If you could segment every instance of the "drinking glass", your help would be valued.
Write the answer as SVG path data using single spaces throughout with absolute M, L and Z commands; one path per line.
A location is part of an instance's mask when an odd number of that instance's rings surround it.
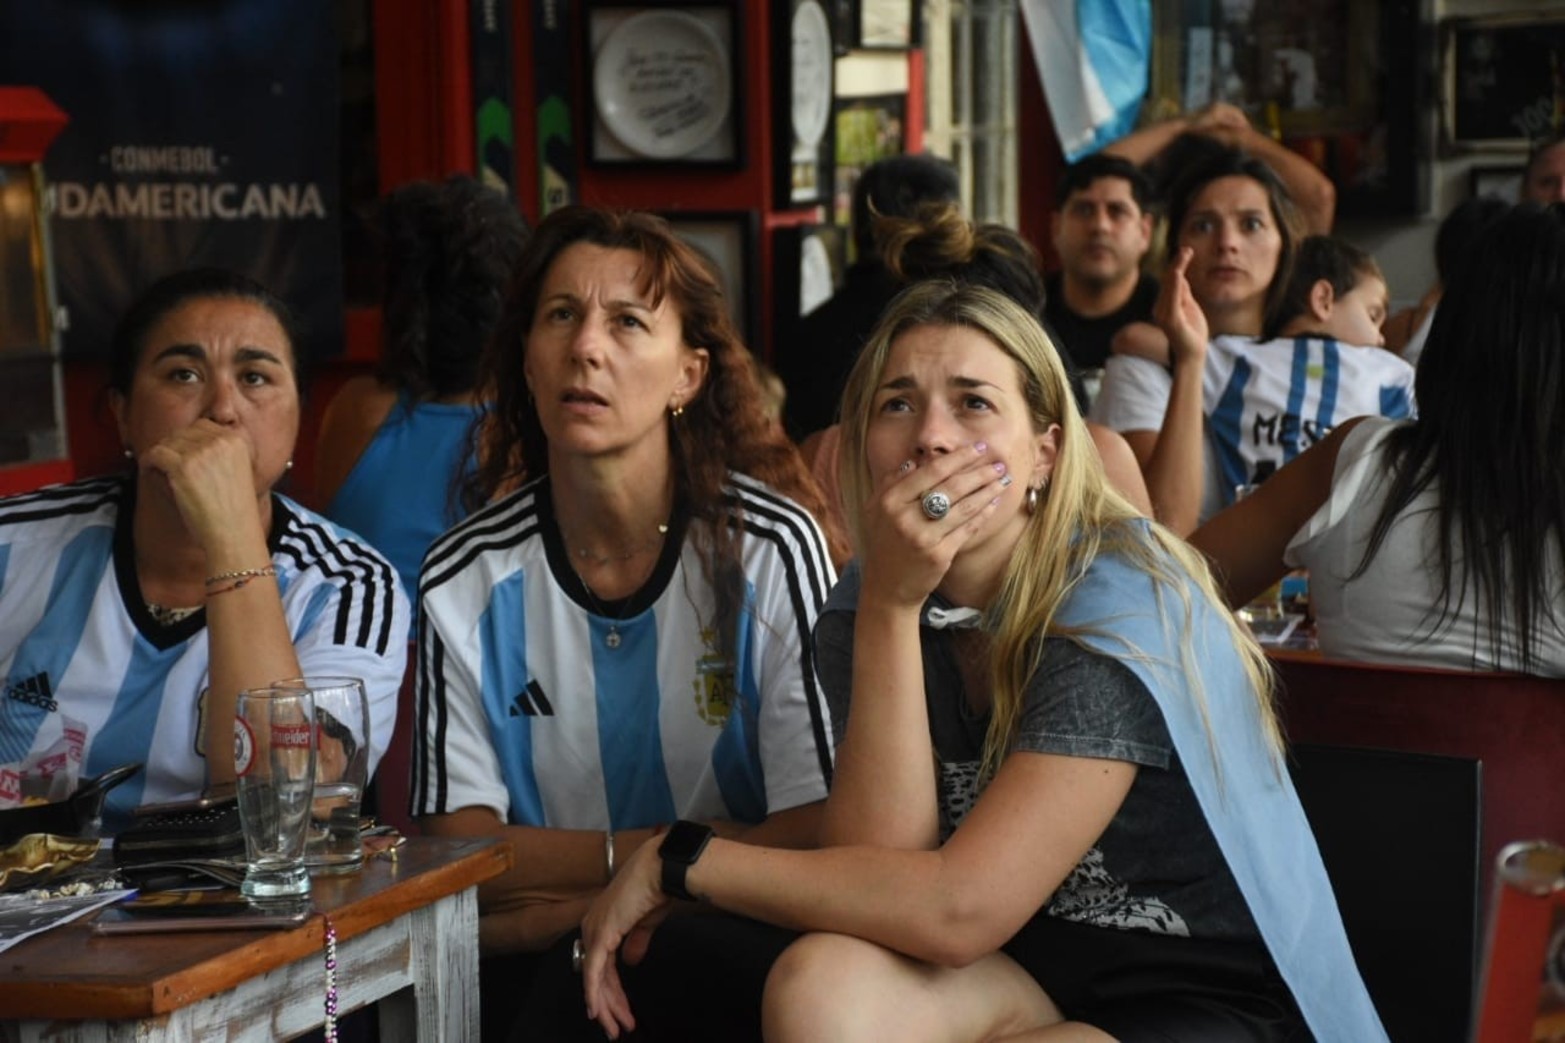
M 317 749 L 310 819 L 305 846 L 305 863 L 315 873 L 347 873 L 361 868 L 363 860 L 360 830 L 362 794 L 368 782 L 370 718 L 364 683 L 360 678 L 314 676 L 278 681 L 274 687 L 308 691 L 314 699 Z
M 315 705 L 307 689 L 269 687 L 240 691 L 237 703 L 235 731 L 235 760 L 240 818 L 246 846 L 247 872 L 240 889 L 253 900 L 298 899 L 310 893 L 310 880 L 304 861 L 304 848 L 315 766 Z

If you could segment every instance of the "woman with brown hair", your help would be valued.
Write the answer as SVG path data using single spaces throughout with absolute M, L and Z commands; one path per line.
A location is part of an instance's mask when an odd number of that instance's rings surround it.
M 433 545 L 421 571 L 414 805 L 431 833 L 504 837 L 516 853 L 513 870 L 479 890 L 484 955 L 541 950 L 575 927 L 591 899 L 635 848 L 675 819 L 697 818 L 724 835 L 788 846 L 812 845 L 833 765 L 828 716 L 816 677 L 809 632 L 836 574 L 816 517 L 821 501 L 796 451 L 765 414 L 752 358 L 733 328 L 718 283 L 708 267 L 654 215 L 573 206 L 549 215 L 530 240 L 484 366 L 483 392 L 495 404 L 472 490 L 475 502 L 491 502 Z

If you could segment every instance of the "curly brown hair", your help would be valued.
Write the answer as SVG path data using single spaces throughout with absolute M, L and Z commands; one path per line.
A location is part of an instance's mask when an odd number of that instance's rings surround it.
M 735 541 L 742 521 L 723 493 L 730 472 L 740 472 L 763 482 L 803 506 L 823 525 L 832 555 L 844 553 L 845 540 L 828 526 L 823 496 L 791 441 L 767 414 L 756 362 L 733 326 L 719 281 L 698 253 L 676 236 L 666 221 L 646 212 L 572 205 L 553 212 L 537 226 L 522 257 L 498 325 L 483 362 L 480 388 L 495 403 L 482 435 L 480 463 L 465 491 L 469 507 L 475 507 L 525 481 L 548 473 L 548 442 L 524 379 L 524 345 L 535 318 L 542 287 L 556 258 L 568 247 L 583 242 L 609 249 L 627 249 L 644 258 L 641 289 L 656 308 L 667 296 L 679 313 L 684 344 L 708 352 L 708 373 L 700 389 L 668 426 L 676 496 L 694 517 L 707 521 L 714 543 L 708 564 L 715 578 L 737 559 Z

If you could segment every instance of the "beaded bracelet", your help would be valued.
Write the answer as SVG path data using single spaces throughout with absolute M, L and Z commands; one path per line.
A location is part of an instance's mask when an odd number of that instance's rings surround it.
M 242 588 L 251 582 L 254 577 L 241 578 L 236 580 L 228 586 L 215 589 L 210 589 L 206 591 L 206 597 L 210 599 L 224 593 L 230 592 Z
M 228 580 L 248 580 L 254 578 L 269 577 L 276 577 L 276 568 L 270 565 L 262 568 L 237 570 L 220 573 L 206 578 L 204 584 L 209 587 Z

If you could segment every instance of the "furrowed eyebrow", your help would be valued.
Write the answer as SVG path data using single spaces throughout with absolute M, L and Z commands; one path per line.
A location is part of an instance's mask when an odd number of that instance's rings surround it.
M 236 353 L 236 360 L 240 362 L 253 362 L 258 361 L 271 363 L 280 366 L 284 365 L 280 357 L 270 351 L 255 347 L 241 347 Z
M 200 361 L 206 358 L 206 351 L 199 344 L 174 344 L 162 350 L 154 357 L 153 362 L 158 362 L 171 357 L 194 359 Z

